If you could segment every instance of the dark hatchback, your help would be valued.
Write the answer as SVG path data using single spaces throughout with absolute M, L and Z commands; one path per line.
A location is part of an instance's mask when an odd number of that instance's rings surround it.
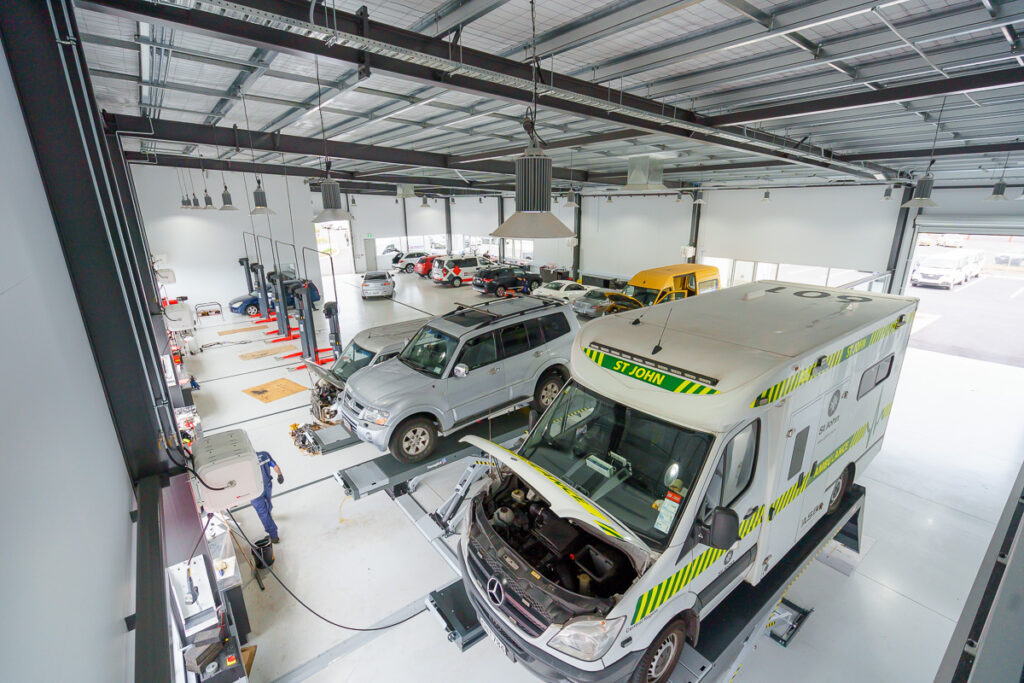
M 499 297 L 505 296 L 508 291 L 521 291 L 525 293 L 535 291 L 542 283 L 541 276 L 516 266 L 501 266 L 479 271 L 472 281 L 473 288 L 477 291 L 486 294 L 493 294 Z

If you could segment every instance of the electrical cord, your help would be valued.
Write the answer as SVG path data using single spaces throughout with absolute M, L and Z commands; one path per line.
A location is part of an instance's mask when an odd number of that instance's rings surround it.
M 183 462 L 179 463 L 171 455 L 171 449 L 165 447 L 165 451 L 172 463 L 179 467 L 181 467 L 196 477 L 203 486 L 209 490 L 216 491 L 228 490 L 229 486 L 217 487 L 209 484 L 199 475 L 200 474 L 187 463 L 189 458 L 182 449 Z
M 276 581 L 295 601 L 309 612 L 326 623 L 344 630 L 360 632 L 373 632 L 386 630 L 402 624 L 425 612 L 427 608 L 425 607 L 410 615 L 398 621 L 384 626 L 363 628 L 344 625 L 331 620 L 316 611 L 296 595 L 277 575 L 270 566 L 263 566 Z M 249 540 L 230 510 L 225 510 L 227 514 L 231 519 L 239 533 L 252 550 L 259 552 L 258 548 Z
M 209 524 L 213 517 L 213 513 L 207 513 L 207 518 L 206 522 L 203 527 L 194 547 L 190 554 L 189 559 L 189 564 L 190 564 L 203 537 Z

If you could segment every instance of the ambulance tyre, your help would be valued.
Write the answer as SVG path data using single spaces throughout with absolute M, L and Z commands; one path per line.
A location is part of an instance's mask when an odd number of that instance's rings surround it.
M 852 480 L 852 466 L 848 466 L 843 471 L 831 490 L 828 508 L 826 514 L 832 514 L 838 509 L 850 487 Z
M 687 629 L 683 619 L 676 619 L 669 623 L 655 639 L 640 659 L 630 679 L 630 683 L 666 683 L 674 670 L 687 640 Z
M 463 282 L 460 276 L 454 276 L 451 280 L 451 284 L 452 286 L 457 288 L 462 286 Z

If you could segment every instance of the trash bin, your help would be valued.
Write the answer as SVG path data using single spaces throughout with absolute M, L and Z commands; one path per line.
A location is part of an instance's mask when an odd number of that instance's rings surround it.
M 257 568 L 266 568 L 274 565 L 274 554 L 271 540 L 268 536 L 255 542 L 255 546 L 251 551 L 256 564 Z

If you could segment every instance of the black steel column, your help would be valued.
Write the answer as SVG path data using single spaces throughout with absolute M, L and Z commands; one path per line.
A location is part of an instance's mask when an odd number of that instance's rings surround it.
M 168 469 L 169 464 L 160 446 L 160 428 L 173 429 L 168 413 L 169 400 L 163 380 L 159 354 L 166 350 L 166 338 L 159 348 L 149 308 L 152 302 L 150 264 L 138 262 L 144 244 L 133 202 L 123 201 L 127 174 L 122 167 L 116 175 L 113 165 L 122 163 L 109 149 L 95 104 L 71 0 L 8 0 L 0 13 L 0 33 L 54 221 L 126 465 L 133 481 Z
M 451 206 L 449 197 L 444 197 L 445 226 L 446 234 L 447 253 L 453 253 L 451 216 Z
M 500 194 L 497 198 L 498 214 L 498 226 L 502 225 L 505 221 L 504 202 L 504 198 Z M 504 238 L 499 238 L 498 251 L 498 261 L 504 264 L 505 258 L 505 242 Z
M 573 248 L 572 279 L 576 280 L 581 277 L 581 256 L 582 234 L 582 212 L 583 196 L 578 194 L 576 198 L 577 206 L 573 209 L 574 223 L 574 229 L 576 242 Z
M 136 538 L 137 550 L 136 573 L 135 681 L 168 681 L 172 679 L 170 616 L 168 611 L 167 586 L 165 563 L 161 493 L 165 478 L 161 475 L 152 475 L 138 482 L 136 489 L 138 510 Z
M 916 239 L 916 221 L 911 219 L 911 209 L 901 206 L 912 199 L 914 190 L 912 186 L 907 185 L 903 190 L 900 209 L 898 215 L 887 265 L 887 269 L 891 274 L 887 293 L 902 294 L 905 288 L 907 278 L 909 274 L 909 265 Z M 914 209 L 914 218 L 920 213 L 920 209 Z
M 250 268 L 250 259 L 247 257 L 242 257 L 238 259 L 239 265 L 243 267 L 246 285 L 246 291 L 250 292 L 254 291 L 253 286 L 252 274 Z
M 688 258 L 686 262 L 695 263 L 697 256 L 696 251 L 698 244 L 702 204 L 694 202 L 692 206 L 691 215 L 691 220 L 688 245 L 694 246 L 694 256 Z

